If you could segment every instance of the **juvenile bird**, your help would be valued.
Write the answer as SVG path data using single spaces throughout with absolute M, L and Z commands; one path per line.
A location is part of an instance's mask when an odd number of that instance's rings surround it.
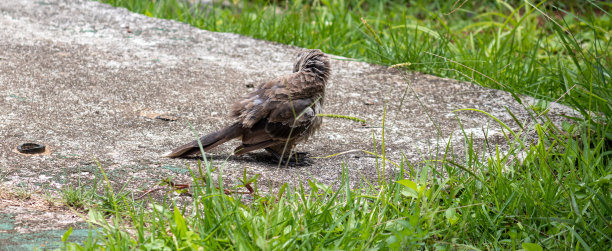
M 280 162 L 291 159 L 299 163 L 302 157 L 292 153 L 297 143 L 307 140 L 316 131 L 320 128 L 322 121 L 321 117 L 316 116 L 320 111 L 324 101 L 326 84 L 329 78 L 331 69 L 328 56 L 319 50 L 306 50 L 298 54 L 298 59 L 293 68 L 293 73 L 276 78 L 260 85 L 252 92 L 233 104 L 230 115 L 234 122 L 229 126 L 200 138 L 203 149 L 207 151 L 225 142 L 235 138 L 240 138 L 243 143 L 234 150 L 234 155 L 239 155 L 263 148 Z M 183 157 L 201 152 L 197 140 L 196 140 L 178 147 L 164 156 L 168 157 Z

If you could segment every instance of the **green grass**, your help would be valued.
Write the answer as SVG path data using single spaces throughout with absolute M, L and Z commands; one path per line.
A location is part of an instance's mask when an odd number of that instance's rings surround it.
M 62 198 L 63 203 L 68 206 L 74 208 L 79 209 L 83 208 L 86 204 L 87 203 L 87 199 L 86 195 L 87 195 L 86 189 L 82 186 L 73 186 L 69 185 L 69 186 L 62 188 L 61 192 Z
M 552 2 L 541 4 L 522 1 L 480 3 L 456 1 L 289 1 L 278 1 L 278 6 L 259 1 L 244 1 L 239 5 L 192 6 L 179 0 L 138 1 L 134 0 L 102 0 L 150 16 L 179 20 L 207 30 L 231 32 L 303 47 L 322 49 L 326 52 L 384 65 L 403 64 L 397 67 L 475 82 L 481 85 L 533 96 L 543 100 L 558 100 L 580 111 L 583 116 L 558 128 L 546 116 L 546 102 L 526 108 L 535 119 L 535 123 L 525 124 L 517 131 L 506 130 L 511 150 L 508 154 L 501 154 L 495 146 L 475 151 L 469 133 L 464 136 L 467 153 L 459 159 L 448 157 L 425 161 L 418 165 L 403 159 L 386 160 L 382 150 L 379 169 L 383 173 L 386 166 L 396 163 L 402 171 L 393 181 L 361 182 L 357 188 L 349 188 L 346 175 L 332 188 L 314 181 L 306 181 L 298 187 L 283 186 L 277 194 L 258 193 L 255 177 L 243 177 L 244 184 L 256 183 L 252 194 L 228 193 L 223 189 L 245 191 L 245 185 L 229 187 L 211 178 L 211 172 L 222 173 L 224 163 L 203 163 L 196 168 L 190 190 L 192 197 L 189 203 L 174 203 L 171 196 L 149 201 L 148 205 L 131 200 L 124 192 L 115 193 L 109 184 L 102 196 L 105 206 L 89 206 L 88 219 L 96 233 L 85 244 L 66 243 L 66 249 L 121 249 L 170 250 L 207 248 L 214 249 L 376 249 L 423 248 L 448 250 L 461 249 L 564 249 L 606 250 L 612 248 L 612 151 L 610 61 L 612 21 L 609 14 L 610 4 L 601 2 Z M 524 136 L 533 133 L 538 136 L 535 141 Z M 350 172 L 351 166 L 344 166 L 345 172 Z M 448 152 L 442 152 L 442 156 L 453 156 Z

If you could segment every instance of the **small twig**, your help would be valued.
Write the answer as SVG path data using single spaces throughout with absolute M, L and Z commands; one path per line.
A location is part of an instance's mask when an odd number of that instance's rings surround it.
M 184 190 L 189 188 L 191 186 L 188 184 L 177 184 L 172 181 L 165 179 L 161 182 L 161 183 L 173 188 L 176 190 Z M 147 195 L 153 192 L 159 191 L 164 189 L 163 185 L 162 187 L 153 188 L 148 190 L 143 194 L 135 199 L 135 200 L 139 200 L 143 198 Z M 185 195 L 190 196 L 192 196 L 192 194 L 188 192 L 186 192 Z
M 254 192 L 254 190 L 250 184 L 251 183 L 247 184 L 246 183 L 245 187 L 252 195 Z
M 467 1 L 468 0 L 465 0 L 465 1 L 451 11 L 451 12 L 444 14 L 442 15 L 449 15 L 453 13 L 464 5 Z M 457 0 L 453 5 L 454 8 L 460 0 Z
M 136 198 L 135 199 L 135 200 L 139 200 L 143 198 L 150 193 L 164 189 L 163 187 L 156 187 L 158 188 L 154 188 L 147 191 L 143 194 L 140 196 Z
M 251 192 L 235 191 L 230 190 L 228 189 L 224 189 L 224 193 L 227 195 L 234 194 L 251 194 Z

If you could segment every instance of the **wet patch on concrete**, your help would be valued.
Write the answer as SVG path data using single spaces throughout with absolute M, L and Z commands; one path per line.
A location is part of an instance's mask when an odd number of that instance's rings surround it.
M 64 246 L 61 240 L 62 235 L 67 231 L 65 230 L 47 230 L 45 231 L 41 231 L 23 234 L 18 234 L 9 232 L 7 233 L 0 233 L 0 250 L 47 250 L 58 249 Z M 92 233 L 86 228 L 73 230 L 67 241 L 70 242 L 82 243 Z
M 59 203 L 51 199 L 52 195 L 47 197 L 40 195 L 41 191 L 35 191 L 30 188 L 14 188 L 4 185 L 0 185 L 0 208 L 2 209 L 0 213 L 0 250 L 42 250 L 53 249 L 62 247 L 61 236 L 72 226 L 73 231 L 68 240 L 72 242 L 82 242 L 87 238 L 89 233 L 88 226 L 75 212 L 63 206 Z

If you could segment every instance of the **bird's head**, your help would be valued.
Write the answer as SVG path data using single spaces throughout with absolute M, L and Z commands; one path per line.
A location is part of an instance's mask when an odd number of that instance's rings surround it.
M 327 55 L 318 49 L 312 50 L 305 50 L 301 52 L 297 55 L 297 61 L 294 66 L 293 72 L 310 72 L 315 74 L 319 77 L 326 81 L 329 77 L 331 70 L 329 59 Z

